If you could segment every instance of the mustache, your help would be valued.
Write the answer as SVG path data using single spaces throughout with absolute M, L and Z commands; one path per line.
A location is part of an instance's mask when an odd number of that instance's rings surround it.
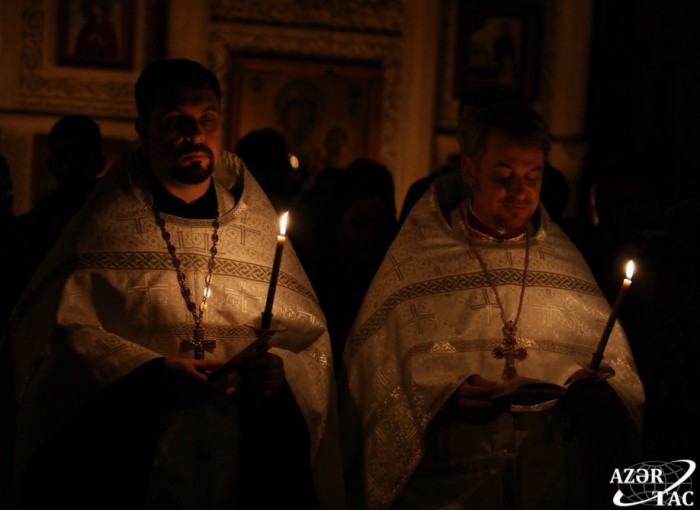
M 213 160 L 214 155 L 213 150 L 204 144 L 196 144 L 189 142 L 184 142 L 178 149 L 176 153 L 177 156 L 180 157 L 192 152 L 201 152 L 206 154 L 209 158 Z

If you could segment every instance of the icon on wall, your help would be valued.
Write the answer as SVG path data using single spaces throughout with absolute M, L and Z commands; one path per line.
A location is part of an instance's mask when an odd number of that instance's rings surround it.
M 57 64 L 63 66 L 131 69 L 133 65 L 133 44 L 134 0 L 59 0 L 57 22 Z

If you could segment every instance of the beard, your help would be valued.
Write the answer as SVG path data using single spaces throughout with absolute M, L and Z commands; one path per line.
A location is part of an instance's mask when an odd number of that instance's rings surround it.
M 209 159 L 209 164 L 203 167 L 199 160 L 185 166 L 174 166 L 171 171 L 171 177 L 177 181 L 186 184 L 199 184 L 207 180 L 213 174 L 214 168 L 214 156 L 213 152 L 208 146 L 201 144 L 192 144 L 186 143 L 181 146 L 177 152 L 177 156 L 181 158 L 192 152 L 201 152 L 206 154 Z
M 214 165 L 210 163 L 209 165 L 203 166 L 199 163 L 196 163 L 191 165 L 182 167 L 183 166 L 174 167 L 171 172 L 172 179 L 184 184 L 199 184 L 207 180 L 213 173 Z

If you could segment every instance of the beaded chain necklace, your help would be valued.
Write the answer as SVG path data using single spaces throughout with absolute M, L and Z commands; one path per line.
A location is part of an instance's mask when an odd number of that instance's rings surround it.
M 192 315 L 194 322 L 193 338 L 181 342 L 180 349 L 182 353 L 188 350 L 194 350 L 194 357 L 199 360 L 204 359 L 205 351 L 212 353 L 216 344 L 215 340 L 206 340 L 203 320 L 207 305 L 207 301 L 211 294 L 211 283 L 217 250 L 219 222 L 219 216 L 218 209 L 212 224 L 213 232 L 211 236 L 210 258 L 207 265 L 207 272 L 202 300 L 198 307 L 192 299 L 192 291 L 187 285 L 185 273 L 181 269 L 182 263 L 177 255 L 175 246 L 170 241 L 171 237 L 165 226 L 165 222 L 158 209 L 154 206 L 155 223 L 159 228 L 172 259 L 173 265 L 176 271 L 179 285 L 188 310 Z

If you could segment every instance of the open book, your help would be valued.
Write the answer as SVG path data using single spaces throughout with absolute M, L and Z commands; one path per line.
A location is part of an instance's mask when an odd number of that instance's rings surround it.
M 562 397 L 571 390 L 593 383 L 602 381 L 614 375 L 614 370 L 608 366 L 597 371 L 588 373 L 584 376 L 574 381 L 569 382 L 564 385 L 560 385 L 542 380 L 518 376 L 503 382 L 496 388 L 496 392 L 491 396 L 492 400 L 520 406 L 530 406 L 539 404 Z
M 276 330 L 261 331 L 254 341 L 232 358 L 230 359 L 220 367 L 209 374 L 207 378 L 211 381 L 216 381 L 226 374 L 236 369 L 257 355 L 270 349 L 274 345 L 273 336 Z

